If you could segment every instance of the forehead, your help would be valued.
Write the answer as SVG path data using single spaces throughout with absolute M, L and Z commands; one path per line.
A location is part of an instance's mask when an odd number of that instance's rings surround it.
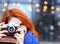
M 8 23 L 10 22 L 14 22 L 14 23 L 18 24 L 22 23 L 21 20 L 15 17 L 11 17 Z

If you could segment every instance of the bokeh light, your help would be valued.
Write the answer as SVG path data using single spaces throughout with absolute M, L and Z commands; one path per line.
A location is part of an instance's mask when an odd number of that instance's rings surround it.
M 32 0 L 28 0 L 28 2 L 32 2 Z
M 44 4 L 48 4 L 48 2 L 46 1 L 44 1 Z
M 47 6 L 43 6 L 43 9 L 47 9 L 48 7 Z
M 5 1 L 4 6 L 7 6 L 9 4 L 6 2 Z
M 5 11 L 6 9 L 7 8 L 2 8 L 2 11 Z
M 40 9 L 38 8 L 37 7 L 36 12 L 40 12 Z
M 43 12 L 46 12 L 48 10 L 44 9 L 43 8 Z
M 39 7 L 40 6 L 38 2 L 37 4 L 36 2 L 35 7 Z
M 60 9 L 60 8 L 56 8 L 56 11 L 59 11 Z
M 13 5 L 16 5 L 15 1 L 14 3 L 13 1 Z
M 60 22 L 57 22 L 57 25 L 60 26 Z
M 51 14 L 54 14 L 56 12 L 52 11 L 51 10 Z
M 51 6 L 51 9 L 54 10 L 54 6 Z

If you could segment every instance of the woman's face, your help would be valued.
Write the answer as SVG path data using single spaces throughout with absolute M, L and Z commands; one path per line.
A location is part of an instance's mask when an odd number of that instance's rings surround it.
M 11 17 L 9 21 L 8 22 L 8 23 L 13 22 L 16 24 L 19 24 L 20 26 L 20 28 L 22 28 L 26 34 L 27 30 L 27 28 L 22 22 L 22 21 L 15 17 Z

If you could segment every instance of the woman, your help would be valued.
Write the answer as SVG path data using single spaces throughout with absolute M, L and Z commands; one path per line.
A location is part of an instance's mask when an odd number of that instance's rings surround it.
M 1 31 L 2 28 L 6 28 L 8 26 L 2 27 L 2 26 L 4 23 L 7 24 L 11 22 L 14 22 L 16 24 L 20 24 L 20 26 L 16 28 L 19 28 L 15 31 L 18 32 L 16 31 L 20 31 L 20 35 L 19 33 L 15 33 L 14 36 L 17 40 L 19 44 L 38 44 L 38 34 L 35 29 L 31 22 L 25 14 L 20 10 L 13 8 L 15 9 L 8 10 L 5 12 L 2 18 L 0 25 L 0 38 L 2 38 L 2 36 L 6 36 L 8 35 L 2 33 L 7 33 L 9 31 L 5 30 Z

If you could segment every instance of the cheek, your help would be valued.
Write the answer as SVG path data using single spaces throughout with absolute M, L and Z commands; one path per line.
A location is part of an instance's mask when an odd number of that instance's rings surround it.
M 24 25 L 23 25 L 20 27 L 24 30 L 25 34 L 27 31 L 27 27 Z

